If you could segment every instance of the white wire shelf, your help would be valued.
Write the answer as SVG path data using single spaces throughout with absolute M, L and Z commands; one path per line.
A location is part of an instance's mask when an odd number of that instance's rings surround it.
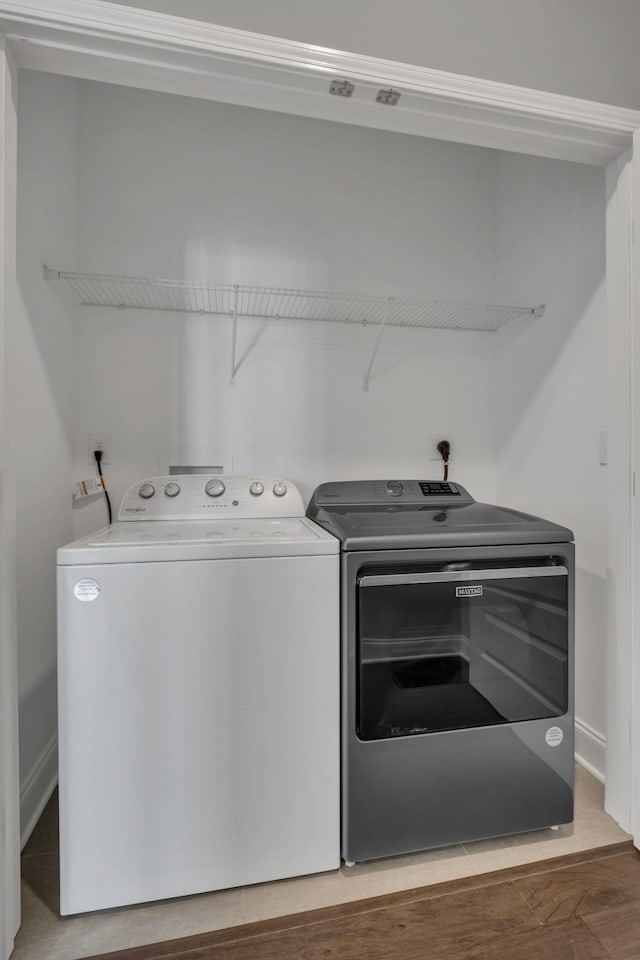
M 272 320 L 317 321 L 378 326 L 379 330 L 370 364 L 364 379 L 366 390 L 385 326 L 432 328 L 493 332 L 517 318 L 543 316 L 545 306 L 533 307 L 457 302 L 376 296 L 233 284 L 208 284 L 189 281 L 146 278 L 53 270 L 44 265 L 45 278 L 65 282 L 85 305 L 126 309 L 154 310 L 232 318 L 234 322 L 231 370 L 231 383 L 246 355 L 236 364 L 236 328 L 238 317 Z
M 60 280 L 70 286 L 84 305 L 191 313 L 230 317 L 323 321 L 408 327 L 426 327 L 486 331 L 494 331 L 516 318 L 527 316 L 541 316 L 544 308 L 471 303 L 460 303 L 421 299 L 381 297 L 284 288 L 225 284 L 208 284 L 186 281 L 59 271 L 45 268 L 47 278 Z

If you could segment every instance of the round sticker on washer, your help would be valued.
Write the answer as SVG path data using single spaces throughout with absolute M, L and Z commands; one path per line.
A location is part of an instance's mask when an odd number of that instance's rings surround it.
M 74 587 L 74 594 L 77 599 L 84 602 L 96 600 L 100 592 L 100 586 L 98 582 L 90 578 L 86 578 L 78 581 Z
M 563 739 L 563 731 L 557 726 L 553 726 L 548 729 L 545 736 L 546 743 L 551 747 L 555 747 L 562 743 Z

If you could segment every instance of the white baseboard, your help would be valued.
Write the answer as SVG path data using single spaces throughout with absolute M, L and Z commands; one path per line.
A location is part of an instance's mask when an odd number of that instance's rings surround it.
M 56 733 L 51 739 L 30 771 L 21 787 L 20 798 L 21 850 L 25 846 L 57 784 L 58 765 L 57 748 L 58 739 Z
M 605 782 L 606 737 L 587 724 L 576 717 L 575 722 L 575 760 L 601 782 Z

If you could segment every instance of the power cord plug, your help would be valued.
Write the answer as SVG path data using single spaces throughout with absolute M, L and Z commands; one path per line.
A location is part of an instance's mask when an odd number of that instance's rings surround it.
M 437 443 L 437 449 L 442 457 L 444 464 L 444 481 L 448 481 L 448 473 L 451 448 L 450 441 L 444 440 Z
M 112 511 L 110 498 L 104 482 L 104 478 L 101 465 L 104 450 L 96 449 L 93 453 L 97 466 L 99 474 L 103 482 L 104 493 L 108 511 L 108 522 L 110 526 L 112 523 Z

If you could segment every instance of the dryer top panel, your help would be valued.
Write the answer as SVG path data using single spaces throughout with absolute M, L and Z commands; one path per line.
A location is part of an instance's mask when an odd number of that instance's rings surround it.
M 430 548 L 569 542 L 573 540 L 573 531 L 550 521 L 508 508 L 476 502 L 460 484 L 435 481 L 389 481 L 381 480 L 323 484 L 314 491 L 306 515 L 338 538 L 345 551 Z

